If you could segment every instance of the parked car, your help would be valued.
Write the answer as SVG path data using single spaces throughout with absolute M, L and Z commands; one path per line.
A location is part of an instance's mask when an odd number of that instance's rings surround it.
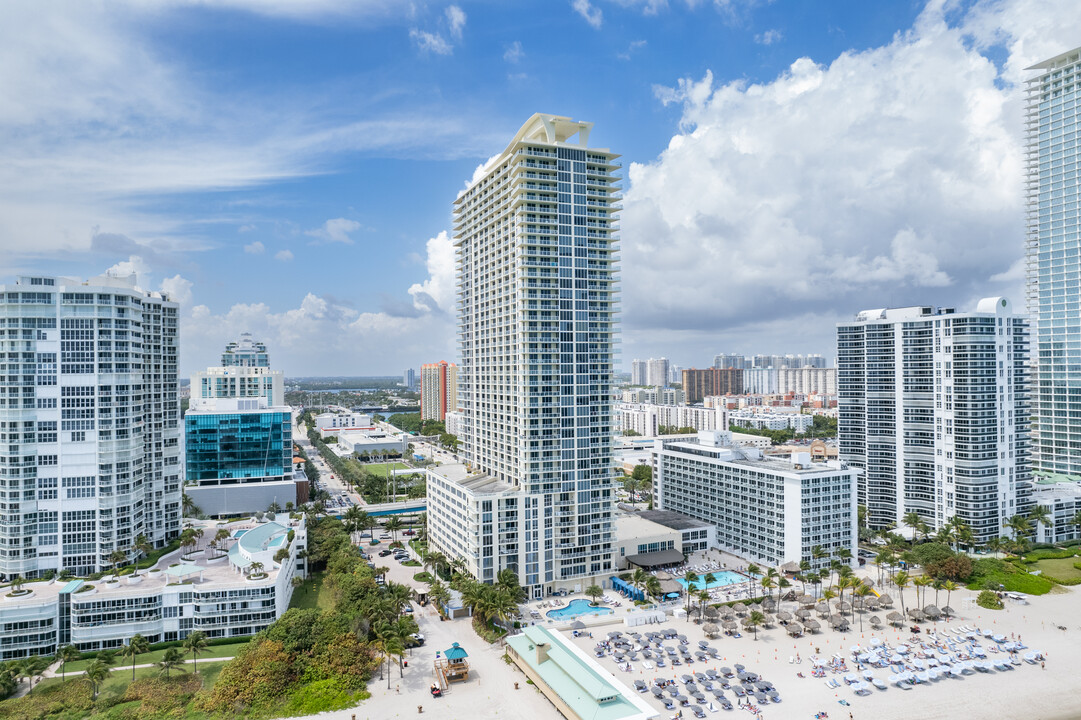
M 407 536 L 412 536 L 416 534 L 416 531 L 412 530 L 406 530 L 402 533 Z
M 379 552 L 379 556 L 382 557 L 386 557 L 392 554 L 394 552 L 388 549 L 384 549 Z
M 411 640 L 417 645 L 423 645 L 425 641 L 424 635 L 418 632 L 419 633 L 414 633 L 410 635 Z

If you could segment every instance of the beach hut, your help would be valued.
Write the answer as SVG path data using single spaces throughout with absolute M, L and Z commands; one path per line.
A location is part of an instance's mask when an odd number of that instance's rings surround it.
M 809 618 L 802 622 L 805 628 L 805 629 L 813 633 L 819 631 L 822 625 L 816 620 L 812 618 Z
M 889 594 L 883 593 L 878 598 L 879 602 L 882 607 L 889 608 L 893 606 L 893 600 Z
M 894 611 L 887 615 L 887 621 L 892 625 L 902 625 L 904 622 L 904 617 L 898 611 Z
M 780 566 L 782 571 L 787 574 L 794 574 L 800 572 L 800 567 L 798 563 L 794 561 L 790 561 Z
M 719 629 L 717 625 L 712 623 L 706 623 L 703 628 L 705 634 L 709 637 L 715 637 L 718 633 Z
M 732 632 L 737 630 L 738 626 L 736 622 L 731 620 L 725 621 L 722 625 L 723 629 L 727 632 Z
M 794 637 L 802 636 L 803 629 L 801 625 L 797 622 L 793 622 L 788 624 L 787 629 L 788 634 Z
M 797 602 L 802 606 L 811 607 L 815 604 L 816 600 L 812 595 L 807 594 L 803 594 L 797 598 Z
M 810 610 L 805 608 L 800 608 L 802 609 L 797 610 L 795 614 L 797 618 L 804 619 L 810 618 L 812 614 Z
M 942 615 L 941 611 L 936 605 L 930 604 L 923 608 L 923 613 L 928 617 L 932 619 L 936 619 Z
M 814 608 L 821 618 L 830 615 L 830 610 L 826 602 L 821 602 Z
M 786 611 L 777 611 L 776 615 L 777 619 L 782 622 L 790 622 L 793 618 L 792 614 Z
M 924 620 L 926 617 L 921 609 L 915 608 L 908 608 L 908 614 L 913 620 L 918 621 Z
M 705 617 L 708 619 L 715 620 L 720 616 L 720 612 L 716 607 L 712 606 L 708 606 L 705 610 Z

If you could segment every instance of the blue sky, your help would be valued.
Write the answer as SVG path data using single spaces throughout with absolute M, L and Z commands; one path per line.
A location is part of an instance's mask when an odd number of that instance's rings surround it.
M 1008 294 L 1021 302 L 1020 81 L 1028 64 L 1076 46 L 1081 10 L 1072 2 L 818 2 L 787 0 L 556 0 L 549 2 L 346 0 L 132 0 L 112 3 L 6 3 L 0 11 L 0 159 L 0 268 L 5 279 L 25 270 L 75 275 L 136 271 L 143 286 L 171 290 L 182 301 L 182 373 L 210 364 L 228 339 L 247 329 L 263 339 L 286 374 L 386 374 L 454 355 L 453 260 L 447 236 L 452 200 L 480 163 L 499 151 L 532 112 L 553 112 L 596 123 L 590 142 L 624 154 L 624 366 L 637 356 L 664 355 L 682 366 L 708 365 L 716 351 L 832 353 L 834 323 L 865 307 L 911 303 L 967 306 L 984 295 Z

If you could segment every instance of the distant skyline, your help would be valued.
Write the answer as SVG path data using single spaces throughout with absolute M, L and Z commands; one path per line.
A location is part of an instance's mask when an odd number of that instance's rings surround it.
M 214 365 L 224 345 L 246 330 L 265 343 L 286 376 L 392 376 L 430 361 L 456 360 L 451 202 L 482 162 L 497 154 L 527 117 L 541 110 L 595 123 L 590 143 L 624 155 L 622 370 L 634 359 L 665 356 L 675 365 L 707 367 L 717 352 L 834 354 L 834 326 L 864 308 L 925 304 L 973 309 L 978 298 L 1002 294 L 1023 307 L 1022 81 L 1030 64 L 1081 45 L 1081 3 L 1065 0 L 887 2 L 764 0 L 621 0 L 401 2 L 397 0 L 123 0 L 0 4 L 0 275 L 3 283 L 28 272 L 85 277 L 111 269 L 138 272 L 142 287 L 168 290 L 181 302 L 181 374 Z

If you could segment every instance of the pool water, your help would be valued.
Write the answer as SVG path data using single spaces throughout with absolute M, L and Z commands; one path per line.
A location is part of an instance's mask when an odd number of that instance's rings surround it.
M 589 600 L 581 599 L 574 599 L 567 606 L 548 611 L 546 614 L 548 618 L 559 620 L 571 619 L 585 615 L 602 615 L 611 614 L 614 612 L 611 608 L 603 607 L 592 607 Z
M 233 538 L 238 539 L 244 535 L 248 530 L 246 529 L 238 529 L 233 532 Z
M 720 587 L 724 587 L 741 583 L 748 581 L 748 577 L 738 572 L 725 570 L 713 572 L 714 582 L 707 584 L 702 579 L 705 574 L 699 574 L 699 580 L 693 584 L 695 590 L 710 589 Z M 689 586 L 685 579 L 680 578 L 676 581 L 686 589 Z

